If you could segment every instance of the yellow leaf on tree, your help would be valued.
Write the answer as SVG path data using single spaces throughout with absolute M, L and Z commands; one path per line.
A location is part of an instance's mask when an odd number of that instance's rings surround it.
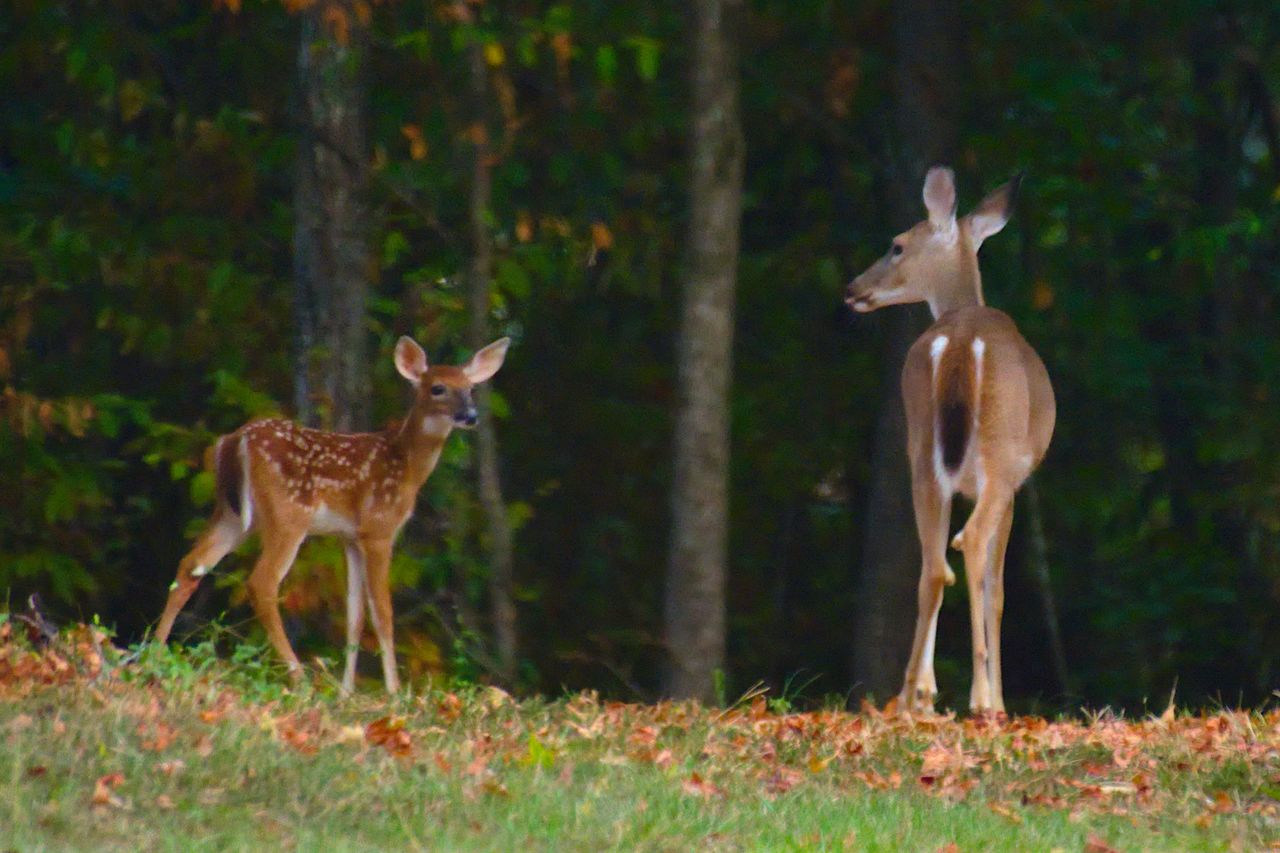
M 484 55 L 487 63 L 491 66 L 498 67 L 504 64 L 505 60 L 505 52 L 501 44 L 497 42 L 488 42 L 484 48 Z
M 334 2 L 325 7 L 322 17 L 337 44 L 341 46 L 347 46 L 350 42 L 350 21 L 344 9 Z
M 532 217 L 527 210 L 522 210 L 517 213 L 517 220 L 515 226 L 515 234 L 519 242 L 524 243 L 530 242 L 533 238 L 533 234 L 534 230 Z
M 1039 311 L 1045 311 L 1053 305 L 1055 298 L 1055 293 L 1051 285 L 1044 279 L 1037 279 L 1033 286 L 1032 299 L 1032 303 L 1034 308 Z
M 612 248 L 614 241 L 613 235 L 607 225 L 603 222 L 599 221 L 594 221 L 591 226 L 592 243 L 594 248 L 598 250 L 603 250 Z
M 409 124 L 402 127 L 401 132 L 409 142 L 410 146 L 410 155 L 413 160 L 421 160 L 426 158 L 428 154 L 428 147 L 421 130 L 417 125 Z

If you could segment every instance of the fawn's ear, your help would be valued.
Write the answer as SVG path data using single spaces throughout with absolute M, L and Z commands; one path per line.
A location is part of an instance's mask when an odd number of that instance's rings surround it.
M 956 191 L 953 171 L 949 168 L 941 166 L 934 166 L 928 172 L 925 179 L 922 195 L 930 223 L 937 232 L 950 232 L 955 226 L 956 202 Z
M 511 341 L 509 337 L 503 337 L 488 345 L 476 353 L 461 369 L 472 384 L 476 384 L 486 381 L 496 374 L 503 364 L 505 356 Z
M 428 368 L 427 356 L 421 346 L 409 336 L 402 336 L 397 342 L 394 356 L 395 364 L 399 373 L 410 382 L 415 384 L 419 382 L 422 375 Z
M 1022 178 L 1020 174 L 988 194 L 968 216 L 970 234 L 976 249 L 988 237 L 1002 230 L 1012 215 Z

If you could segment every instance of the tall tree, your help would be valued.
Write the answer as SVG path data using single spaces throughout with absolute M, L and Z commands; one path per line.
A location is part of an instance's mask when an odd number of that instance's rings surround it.
M 294 381 L 295 408 L 301 420 L 344 431 L 368 426 L 370 382 L 366 327 L 367 282 L 370 271 L 368 208 L 366 197 L 367 171 L 366 111 L 367 107 L 367 21 L 352 0 L 320 0 L 301 11 L 301 33 L 298 60 L 298 146 L 295 189 L 294 281 L 297 346 Z
M 490 393 L 487 384 L 477 387 L 477 400 L 483 414 L 477 427 L 475 464 L 481 504 L 486 518 L 490 564 L 490 608 L 498 676 L 510 686 L 516 676 L 517 626 L 513 592 L 513 569 L 514 557 L 511 527 L 502 493 L 497 436 L 488 405 Z M 488 72 L 482 43 L 477 39 L 468 49 L 470 88 L 471 137 L 474 145 L 469 207 L 470 266 L 468 272 L 468 340 L 476 350 L 490 341 L 489 317 L 493 268 L 493 244 L 489 226 L 492 195 L 492 152 L 485 117 L 489 98 Z
M 916 609 L 916 593 L 920 570 L 920 548 L 914 523 L 900 377 L 907 349 L 929 323 L 928 307 L 916 305 L 887 312 L 880 413 L 874 434 L 869 491 L 855 621 L 853 667 L 856 694 L 885 699 L 899 690 L 909 650 Z M 893 4 L 893 132 L 887 172 L 889 208 L 895 229 L 903 229 L 923 217 L 919 186 L 929 165 L 951 162 L 956 154 L 961 106 L 962 52 L 959 6 L 956 0 L 902 0 Z
M 725 600 L 728 518 L 729 403 L 744 156 L 744 142 L 739 112 L 738 42 L 744 7 L 742 0 L 697 0 L 694 4 L 690 157 L 690 203 L 685 284 L 678 361 L 679 398 L 675 429 L 671 541 L 665 605 L 665 636 L 669 657 L 666 691 L 673 696 L 711 700 L 714 695 L 714 672 L 723 667 L 726 629 Z

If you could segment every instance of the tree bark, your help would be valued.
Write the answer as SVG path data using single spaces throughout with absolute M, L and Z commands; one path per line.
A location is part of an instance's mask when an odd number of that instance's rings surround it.
M 1049 569 L 1048 547 L 1043 524 L 1043 516 L 1036 482 L 1033 477 L 1026 482 L 1023 489 L 1027 514 L 1028 546 L 1028 562 L 1040 598 L 1054 675 L 1062 696 L 1071 695 L 1072 688 Z
M 294 260 L 296 343 L 294 390 L 297 416 L 306 423 L 349 431 L 369 426 L 369 371 L 365 319 L 369 260 L 365 115 L 367 107 L 367 31 L 347 0 L 327 0 L 302 11 L 298 71 L 300 134 L 296 164 Z M 344 32 L 334 32 L 333 17 L 325 18 L 332 9 L 338 9 L 348 22 Z
M 901 685 L 916 615 L 916 593 L 921 564 L 920 549 L 914 522 L 900 376 L 907 349 L 930 322 L 926 306 L 887 308 L 880 412 L 873 440 L 871 472 L 854 632 L 854 699 L 872 695 L 880 701 L 896 693 Z M 904 0 L 893 5 L 894 71 L 894 151 L 889 158 L 888 178 L 894 229 L 902 229 L 924 218 L 920 189 L 927 168 L 936 163 L 950 163 L 957 153 L 963 70 L 959 7 L 956 0 Z
M 678 408 L 675 421 L 671 541 L 664 613 L 668 661 L 666 692 L 673 697 L 714 700 L 716 672 L 724 667 L 726 628 L 725 588 L 728 528 L 729 403 L 731 380 L 733 324 L 745 147 L 739 113 L 738 41 L 744 8 L 743 0 L 698 0 L 693 4 L 692 125 L 690 144 L 690 211 L 681 332 L 678 350 Z
M 475 466 L 480 500 L 486 521 L 490 567 L 489 585 L 492 628 L 498 677 L 510 687 L 515 681 L 517 660 L 517 623 L 513 592 L 513 567 L 514 559 L 512 533 L 501 486 L 497 435 L 489 411 L 489 388 L 481 384 L 475 394 L 482 414 L 477 427 Z M 490 292 L 493 264 L 493 246 L 488 221 L 492 195 L 492 154 L 485 117 L 488 94 L 488 75 L 482 47 L 478 42 L 470 46 L 468 55 L 474 148 L 471 191 L 469 202 L 469 234 L 471 258 L 468 280 L 468 336 L 471 347 L 476 350 L 489 343 Z

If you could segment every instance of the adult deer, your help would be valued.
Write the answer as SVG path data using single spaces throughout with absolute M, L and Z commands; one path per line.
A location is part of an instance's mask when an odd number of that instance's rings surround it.
M 954 175 L 950 169 L 935 166 L 928 172 L 922 194 L 929 218 L 895 237 L 888 252 L 849 285 L 847 302 L 855 312 L 869 312 L 888 305 L 927 301 L 936 322 L 909 349 L 901 377 L 916 522 L 922 555 L 917 624 L 898 706 L 903 711 L 931 711 L 937 690 L 933 663 L 938 614 L 944 586 L 956 580 L 945 558 L 952 496 L 957 492 L 976 501 L 970 517 L 950 544 L 962 552 L 970 600 L 973 664 L 970 710 L 981 713 L 1003 711 L 1000 653 L 1004 561 L 1012 520 L 1014 494 L 1045 455 L 1055 424 L 1055 399 L 1045 366 L 1007 314 L 984 305 L 977 253 L 984 240 L 1001 230 L 1009 219 L 1019 183 L 1019 177 L 991 192 L 969 215 L 957 220 Z
M 400 374 L 415 387 L 415 401 L 403 422 L 377 433 L 341 434 L 305 428 L 280 419 L 254 421 L 219 439 L 213 449 L 217 502 L 208 527 L 181 562 L 154 639 L 166 643 L 176 617 L 205 575 L 252 531 L 259 532 L 263 550 L 247 582 L 250 600 L 271 642 L 295 678 L 301 675 L 301 665 L 285 634 L 278 608 L 278 591 L 304 539 L 310 534 L 336 534 L 344 539 L 347 567 L 346 656 L 342 690 L 352 691 L 366 598 L 379 644 L 386 690 L 394 693 L 399 687 L 393 640 L 392 610 L 388 576 L 394 538 L 413 510 L 417 493 L 437 464 L 445 441 L 454 427 L 472 428 L 478 420 L 472 387 L 491 378 L 501 368 L 510 340 L 504 337 L 480 350 L 464 366 L 429 366 L 424 350 L 410 337 L 400 337 L 395 350 L 395 364 Z

